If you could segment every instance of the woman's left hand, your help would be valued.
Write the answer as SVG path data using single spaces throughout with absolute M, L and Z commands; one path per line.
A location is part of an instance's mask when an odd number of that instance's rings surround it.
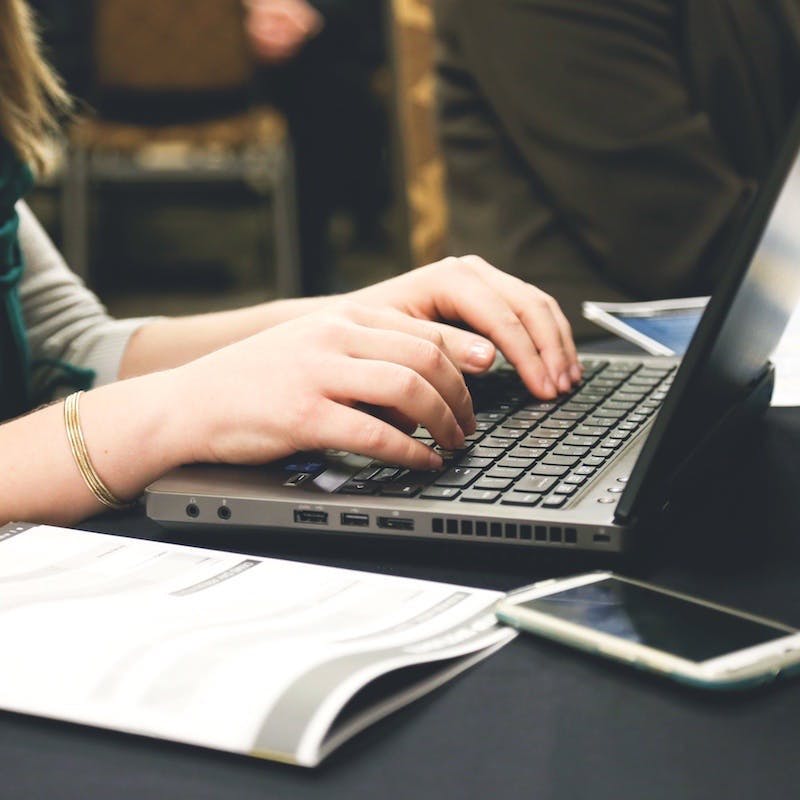
M 549 399 L 569 389 L 582 375 L 569 323 L 555 300 L 539 289 L 494 267 L 478 256 L 470 255 L 458 258 L 452 257 L 339 297 L 339 301 L 351 301 L 371 309 L 392 309 L 419 320 L 465 323 L 482 336 L 445 324 L 440 325 L 447 350 L 465 373 L 479 373 L 489 368 L 494 360 L 496 346 L 517 370 L 530 391 L 539 397 Z

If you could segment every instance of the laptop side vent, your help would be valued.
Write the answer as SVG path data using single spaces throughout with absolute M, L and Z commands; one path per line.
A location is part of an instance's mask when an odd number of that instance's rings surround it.
M 484 539 L 502 539 L 541 542 L 560 544 L 578 544 L 577 529 L 569 527 L 533 525 L 525 524 L 476 521 L 465 519 L 434 517 L 431 528 L 433 533 L 454 536 L 460 536 Z

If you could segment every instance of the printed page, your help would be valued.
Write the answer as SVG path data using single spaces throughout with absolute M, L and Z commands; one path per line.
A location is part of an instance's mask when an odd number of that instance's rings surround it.
M 456 586 L 51 527 L 10 526 L 0 530 L 0 635 L 4 655 L 0 662 L 0 706 L 7 709 L 311 765 L 317 762 L 327 731 L 347 701 L 370 680 L 392 669 L 429 660 L 461 656 L 494 647 L 513 638 L 513 632 L 496 625 L 492 609 L 498 593 Z

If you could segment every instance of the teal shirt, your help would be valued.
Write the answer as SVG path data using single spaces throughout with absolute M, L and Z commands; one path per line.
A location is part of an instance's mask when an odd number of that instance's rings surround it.
M 18 290 L 18 286 L 24 267 L 18 236 L 19 219 L 14 205 L 33 186 L 33 177 L 29 168 L 18 159 L 8 144 L 0 140 L 0 422 L 18 415 L 30 409 L 30 356 Z

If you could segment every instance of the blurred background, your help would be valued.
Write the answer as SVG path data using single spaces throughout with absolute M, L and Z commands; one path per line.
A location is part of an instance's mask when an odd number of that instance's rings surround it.
M 119 0 L 33 0 L 46 50 L 76 101 L 76 116 L 68 125 L 65 146 L 53 174 L 39 184 L 28 200 L 69 263 L 102 297 L 113 314 L 188 313 L 252 303 L 278 296 L 314 294 L 353 288 L 396 273 L 443 249 L 442 230 L 418 232 L 415 254 L 401 127 L 410 123 L 406 102 L 421 104 L 432 137 L 431 38 L 417 54 L 430 82 L 413 101 L 408 88 L 396 85 L 409 34 L 431 25 L 428 5 L 386 0 Z M 411 18 L 401 34 L 398 23 L 405 11 Z
M 637 300 L 709 294 L 727 265 L 726 253 L 754 193 L 780 148 L 800 97 L 800 21 L 795 1 L 779 4 L 657 0 L 490 3 L 485 0 L 69 0 L 33 0 L 48 53 L 77 102 L 57 168 L 33 193 L 31 203 L 72 267 L 99 293 L 114 314 L 186 313 L 248 304 L 277 296 L 313 295 L 354 288 L 454 253 L 474 252 L 554 294 L 581 338 L 601 332 L 581 317 L 582 300 Z

